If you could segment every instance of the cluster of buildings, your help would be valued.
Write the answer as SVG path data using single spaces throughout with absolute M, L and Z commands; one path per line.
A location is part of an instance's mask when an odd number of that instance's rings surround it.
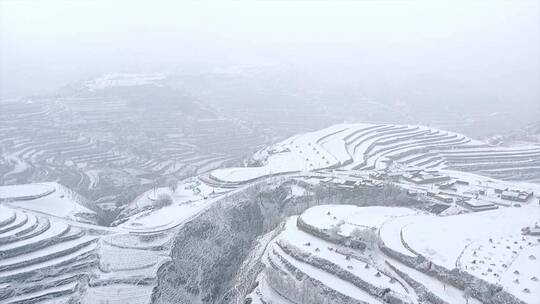
M 436 170 L 426 170 L 412 168 L 399 172 L 374 172 L 369 175 L 371 179 L 378 180 L 395 181 L 393 182 L 404 181 L 419 186 L 424 186 L 425 192 L 421 191 L 421 193 L 444 205 L 456 204 L 471 211 L 481 211 L 497 209 L 499 204 L 505 204 L 502 202 L 495 202 L 502 200 L 517 202 L 527 202 L 533 197 L 534 193 L 526 190 L 509 188 L 501 189 L 497 188 L 493 189 L 486 186 L 471 186 L 469 181 L 461 179 L 455 179 L 441 173 Z M 419 191 L 411 191 L 416 195 Z M 425 188 L 428 184 L 430 188 Z
M 339 177 L 319 177 L 322 185 L 327 185 L 345 190 L 352 190 L 357 189 L 361 187 L 383 187 L 383 182 L 378 180 L 366 179 L 355 177 L 348 177 L 339 175 Z
M 440 210 L 444 210 L 454 204 L 472 212 L 491 210 L 499 208 L 499 205 L 510 206 L 511 204 L 502 202 L 504 200 L 514 202 L 527 202 L 534 196 L 534 192 L 525 190 L 506 188 L 502 189 L 490 187 L 486 185 L 473 185 L 468 181 L 464 179 L 452 178 L 435 170 L 412 169 L 412 168 L 397 172 L 383 171 L 374 171 L 362 176 L 353 174 L 340 174 L 336 176 L 321 175 L 317 177 L 320 183 L 346 190 L 351 190 L 367 186 L 371 186 L 382 187 L 385 182 L 406 182 L 415 185 L 406 191 L 410 196 L 425 195 L 435 202 L 435 205 L 440 206 Z

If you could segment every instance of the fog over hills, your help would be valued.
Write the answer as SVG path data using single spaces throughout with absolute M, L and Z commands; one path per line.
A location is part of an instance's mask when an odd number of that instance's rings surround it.
M 469 128 L 469 132 L 479 129 L 485 134 L 494 126 L 505 125 L 501 130 L 512 128 L 516 122 L 533 122 L 539 110 L 540 52 L 538 5 L 536 1 L 453 4 L 406 1 L 399 3 L 297 3 L 164 3 L 150 7 L 143 1 L 133 1 L 128 5 L 122 1 L 109 3 L 105 1 L 64 2 L 3 1 L 1 11 L 1 94 L 5 97 L 19 97 L 48 92 L 81 79 L 91 79 L 113 72 L 178 74 L 188 93 L 214 94 L 207 99 L 226 109 L 231 105 L 250 107 L 284 103 L 323 113 L 332 110 L 347 109 L 336 114 L 333 122 L 341 122 L 344 113 L 354 108 L 354 116 L 363 113 L 367 103 L 385 106 L 378 113 L 361 119 L 379 120 L 410 119 L 406 123 L 442 123 L 462 118 L 478 125 Z M 394 114 L 387 113 L 386 108 L 396 109 Z
M 405 1 L 311 2 L 225 2 L 0 0 L 0 304 L 170 304 L 174 303 L 297 304 L 515 304 L 537 304 L 540 296 L 540 8 L 538 1 L 444 2 Z

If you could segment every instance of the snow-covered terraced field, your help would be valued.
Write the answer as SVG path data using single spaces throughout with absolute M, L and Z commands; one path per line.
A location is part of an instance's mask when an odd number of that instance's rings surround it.
M 32 184 L 8 186 L 0 186 L 0 195 L 6 204 L 14 207 L 48 215 L 80 222 L 96 223 L 96 216 L 95 212 L 86 207 L 91 205 L 88 201 L 73 191 L 57 183 L 41 183 L 39 184 Z
M 135 304 L 143 304 L 150 303 L 153 286 L 151 285 L 116 284 L 115 285 L 95 286 L 97 287 L 90 288 L 83 300 L 83 303 L 94 304 L 104 303 L 117 304 L 122 304 L 126 303 Z
M 90 80 L 84 82 L 84 87 L 88 88 L 91 91 L 102 90 L 107 88 L 116 87 L 125 87 L 145 85 L 151 84 L 157 86 L 159 81 L 164 79 L 166 75 L 160 74 L 138 74 L 116 73 L 110 73 L 98 78 Z
M 24 100 L 2 101 L 0 116 L 0 148 L 2 152 L 0 159 L 0 184 L 9 185 L 48 181 L 57 181 L 87 196 L 95 198 L 97 192 L 102 197 L 114 195 L 121 201 L 124 197 L 118 194 L 126 189 L 149 184 L 166 176 L 180 178 L 206 172 L 239 161 L 248 147 L 259 145 L 262 141 L 261 135 L 231 119 L 196 117 L 191 117 L 187 125 L 185 115 L 177 111 L 154 111 L 154 107 L 140 108 L 131 105 L 131 94 L 102 93 L 115 88 L 128 88 L 136 90 L 168 90 L 156 84 L 162 81 L 161 76 L 126 74 L 116 73 L 83 83 L 73 97 L 68 94 L 61 98 L 53 97 L 43 97 Z
M 383 303 L 381 295 L 373 297 L 373 290 L 365 286 L 376 286 L 388 288 L 410 303 L 421 303 L 423 298 L 444 303 L 483 303 L 488 298 L 476 294 L 482 284 L 502 287 L 502 297 L 516 297 L 500 303 L 536 303 L 540 291 L 539 272 L 540 236 L 522 235 L 521 228 L 535 225 L 540 217 L 540 207 L 532 205 L 520 208 L 506 208 L 492 211 L 440 217 L 406 208 L 378 207 L 359 207 L 348 205 L 323 205 L 310 208 L 299 217 L 290 217 L 279 234 L 268 245 L 263 260 L 267 268 L 258 277 L 259 286 L 248 296 L 256 303 L 268 303 L 283 298 L 292 303 L 300 303 L 305 295 L 288 286 L 311 288 L 315 285 L 319 293 L 311 290 L 305 292 L 315 297 L 314 303 L 336 302 L 339 297 L 362 303 Z M 460 283 L 452 284 L 445 281 L 444 276 L 455 276 L 457 282 L 472 275 L 482 282 L 469 285 Z M 361 241 L 367 248 L 357 247 L 355 240 Z M 465 287 L 471 288 L 472 292 L 467 298 Z M 467 274 L 456 274 L 454 267 Z M 425 261 L 419 260 L 420 255 Z
M 540 263 L 536 258 L 540 252 L 540 237 L 521 235 L 521 228 L 534 226 L 540 218 L 540 208 L 536 205 L 528 205 L 520 208 L 505 208 L 498 210 L 443 217 L 430 216 L 412 219 L 406 224 L 398 226 L 393 225 L 393 235 L 399 234 L 402 244 L 394 248 L 395 241 L 385 241 L 388 233 L 381 235 L 383 241 L 390 248 L 400 252 L 407 250 L 413 255 L 422 255 L 434 263 L 450 270 L 457 268 L 476 276 L 490 283 L 499 284 L 519 298 L 528 303 L 534 303 L 533 299 L 537 299 L 540 294 L 540 284 L 533 278 L 538 276 L 538 271 L 531 271 L 523 267 L 531 267 L 535 269 L 540 269 Z
M 540 217 L 540 210 L 536 205 L 519 208 L 505 208 L 498 210 L 444 217 L 423 217 L 401 228 L 402 240 L 415 251 L 427 257 L 436 263 L 449 269 L 456 267 L 457 262 L 465 247 L 474 246 L 476 242 L 484 243 L 490 240 L 497 242 L 506 237 L 514 239 L 521 234 L 521 228 L 533 225 Z M 504 254 L 504 250 L 500 250 L 500 254 Z
M 127 217 L 120 223 L 119 227 L 130 231 L 139 233 L 152 232 L 165 232 L 177 226 L 190 219 L 213 204 L 217 200 L 221 199 L 226 196 L 230 189 L 224 189 L 217 187 L 211 186 L 195 178 L 189 178 L 178 183 L 177 188 L 173 191 L 168 187 L 163 187 L 148 191 L 139 196 L 129 207 L 135 211 L 140 210 L 144 211 L 135 212 L 131 215 Z M 171 197 L 172 201 L 170 205 L 157 209 L 148 209 L 160 195 L 167 195 Z
M 0 187 L 0 200 L 6 201 L 15 200 L 25 200 L 34 199 L 49 195 L 55 191 L 55 187 L 49 185 L 43 184 L 36 184 L 32 185 L 26 185 L 4 186 Z
M 81 205 L 76 194 L 55 183 L 45 183 L 14 186 L 0 186 L 7 203 L 0 206 L 0 303 L 5 304 L 48 303 L 66 303 L 75 300 L 90 304 L 98 304 L 106 301 L 118 303 L 148 303 L 159 267 L 169 259 L 171 233 L 145 233 L 141 235 L 133 234 L 127 229 L 100 227 L 79 217 L 82 211 L 90 211 Z M 21 195 L 24 189 L 36 196 Z
M 536 146 L 509 148 L 495 147 L 459 134 L 421 126 L 352 124 L 342 124 L 333 126 L 319 131 L 297 135 L 258 152 L 254 157 L 257 162 L 257 166 L 245 168 L 233 168 L 221 169 L 211 172 L 211 177 L 217 180 L 234 183 L 249 181 L 265 176 L 294 171 L 311 171 L 324 169 L 367 170 L 383 170 L 401 168 L 416 168 L 428 170 L 439 169 L 451 169 L 463 171 L 477 172 L 489 176 L 508 179 L 537 180 L 540 176 L 540 171 L 536 170 L 540 162 L 540 146 Z
M 418 212 L 411 209 L 398 207 L 390 209 L 386 207 L 365 207 L 361 208 L 348 205 L 331 205 L 329 206 L 323 205 L 310 208 L 304 212 L 301 216 L 302 221 L 307 224 L 318 228 L 328 230 L 339 224 L 340 228 L 340 235 L 346 236 L 350 236 L 352 231 L 356 228 L 363 229 L 378 228 L 385 222 L 390 219 L 418 214 Z
M 96 238 L 85 233 L 82 229 L 68 224 L 58 219 L 53 219 L 18 209 L 0 206 L 0 210 L 3 220 L 0 224 L 0 284 L 2 288 L 0 294 L 0 303 L 34 303 L 55 297 L 67 296 L 75 293 L 77 285 L 83 277 L 89 277 L 97 265 L 98 260 L 96 252 Z
M 312 303 L 331 303 L 346 299 L 345 303 L 383 303 L 391 298 L 399 299 L 405 303 L 416 303 L 414 291 L 392 271 L 383 265 L 379 265 L 375 259 L 366 251 L 355 250 L 309 232 L 300 226 L 298 217 L 291 217 L 286 222 L 282 232 L 268 245 L 263 260 L 266 266 L 265 270 L 259 277 L 259 285 L 250 297 L 257 303 L 262 303 L 278 301 L 281 297 L 287 299 L 292 303 L 300 303 L 305 300 L 306 294 L 313 297 Z M 336 206 L 331 205 L 315 207 L 302 215 L 308 222 L 318 217 L 324 222 L 320 229 L 327 229 L 335 216 L 326 214 L 335 207 L 346 209 L 362 209 L 351 206 Z M 370 223 L 357 224 L 363 229 L 383 220 L 384 216 L 381 212 L 379 217 Z M 386 218 L 403 213 L 412 213 L 412 210 L 404 209 Z M 363 222 L 359 220 L 354 223 Z

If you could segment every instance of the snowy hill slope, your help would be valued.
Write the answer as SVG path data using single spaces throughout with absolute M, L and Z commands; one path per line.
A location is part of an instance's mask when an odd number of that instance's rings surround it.
M 68 224 L 60 220 L 20 210 L 0 206 L 0 213 L 5 214 L 9 213 L 14 214 L 13 220 L 9 222 L 4 221 L 0 228 L 0 282 L 2 286 L 0 294 L 0 303 L 35 303 L 51 298 L 65 298 L 76 294 L 81 282 L 89 279 L 98 262 L 96 237 L 89 234 L 82 228 Z
M 144 74 L 122 73 L 110 73 L 94 79 L 84 82 L 83 87 L 91 91 L 101 90 L 106 88 L 117 87 L 126 87 L 146 85 L 160 85 L 159 81 L 165 79 L 165 75 L 161 74 Z
M 57 182 L 0 187 L 0 288 L 0 303 L 65 303 L 73 299 L 86 304 L 113 303 L 167 303 L 173 298 L 205 303 L 241 303 L 247 298 L 256 303 L 486 303 L 534 303 L 538 292 L 538 237 L 522 234 L 521 228 L 535 229 L 535 222 L 540 216 L 538 202 L 539 185 L 534 183 L 540 176 L 534 167 L 540 160 L 540 146 L 494 147 L 458 134 L 421 126 L 358 124 L 340 124 L 318 131 L 297 135 L 257 152 L 251 161 L 259 167 L 241 167 L 212 170 L 143 192 L 130 202 L 111 227 L 98 226 L 92 204 Z M 176 165 L 164 156 L 164 163 L 148 160 L 143 166 L 170 168 Z M 214 160 L 189 154 L 184 158 L 203 167 Z M 244 262 L 247 266 L 245 275 L 240 269 Z M 219 269 L 224 273 L 214 273 L 211 268 Z M 163 197 L 171 198 L 161 205 Z
M 405 208 L 373 207 L 360 207 L 348 205 L 324 205 L 308 209 L 299 217 L 292 217 L 286 222 L 282 232 L 270 242 L 262 260 L 266 267 L 257 280 L 259 284 L 249 297 L 256 303 L 282 302 L 289 303 L 328 303 L 386 303 L 390 295 L 400 299 L 398 303 L 420 303 L 421 299 L 443 303 L 536 303 L 540 290 L 538 280 L 540 237 L 521 235 L 520 228 L 533 224 L 539 218 L 540 209 L 537 205 L 523 208 L 509 208 L 481 213 L 440 217 Z M 465 286 L 472 291 L 467 297 L 464 292 Z M 485 288 L 501 287 L 488 293 Z M 377 293 L 381 290 L 386 290 L 385 296 Z M 361 243 L 367 247 L 357 247 Z
M 538 180 L 540 176 L 540 146 L 534 145 L 511 148 L 495 147 L 459 134 L 421 126 L 353 124 L 344 124 L 330 127 L 319 131 L 297 135 L 263 150 L 253 157 L 260 166 L 256 167 L 219 169 L 212 172 L 210 176 L 216 180 L 234 183 L 245 182 L 264 176 L 288 172 L 310 171 L 324 169 L 365 170 L 383 170 L 401 168 L 416 168 L 428 170 L 449 169 L 478 173 L 502 179 Z
M 89 209 L 93 207 L 89 201 L 73 191 L 57 183 L 40 183 L 38 184 L 31 184 L 8 186 L 0 186 L 0 201 L 4 201 L 5 204 L 13 207 L 64 219 L 68 219 L 77 222 L 84 222 L 93 224 L 97 224 L 97 216 L 95 212 Z

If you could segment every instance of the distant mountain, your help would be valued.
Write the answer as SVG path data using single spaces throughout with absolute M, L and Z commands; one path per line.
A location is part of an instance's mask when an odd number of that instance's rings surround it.
M 135 108 L 156 112 L 179 111 L 186 115 L 197 117 L 216 117 L 217 113 L 208 105 L 204 103 L 177 87 L 171 85 L 171 82 L 167 75 L 158 73 L 154 74 L 110 73 L 96 78 L 80 82 L 67 86 L 60 91 L 60 96 L 65 97 L 94 98 L 114 98 L 122 100 Z

